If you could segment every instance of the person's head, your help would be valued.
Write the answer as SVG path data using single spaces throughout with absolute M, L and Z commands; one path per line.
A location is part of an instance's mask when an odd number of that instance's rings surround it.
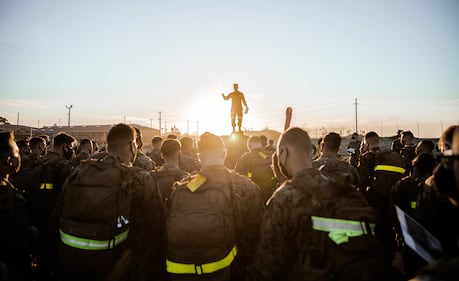
M 163 139 L 159 136 L 156 136 L 152 138 L 152 145 L 154 150 L 160 150 Z
M 266 136 L 264 135 L 260 135 L 259 137 L 261 146 L 264 147 L 268 144 L 268 140 Z
M 126 124 L 121 123 L 112 127 L 109 132 L 107 136 L 107 150 L 109 154 L 120 158 L 124 163 L 128 164 L 132 164 L 135 160 L 137 154 L 136 133 L 135 129 L 131 126 Z
M 55 136 L 53 140 L 54 144 L 53 151 L 54 152 L 60 155 L 69 160 L 70 159 L 74 156 L 75 151 L 77 142 L 75 138 L 68 134 L 64 133 L 60 133 Z
M 167 139 L 177 139 L 178 137 L 177 136 L 173 134 L 169 134 L 167 137 Z
M 183 151 L 185 151 L 190 152 L 194 150 L 194 143 L 192 138 L 190 137 L 185 136 L 180 139 L 181 149 Z
M 30 154 L 31 150 L 29 145 L 29 141 L 24 139 L 22 140 L 20 140 L 16 141 L 16 143 L 19 148 L 21 156 L 24 157 L 29 154 Z
M 416 155 L 420 155 L 422 153 L 427 153 L 432 154 L 435 146 L 433 142 L 429 140 L 423 140 L 419 141 L 415 148 L 415 151 Z
M 436 165 L 436 161 L 433 155 L 428 153 L 421 153 L 420 155 L 416 156 L 416 157 L 413 161 L 413 169 L 414 173 L 416 173 L 420 175 L 431 175 Z
M 367 133 L 366 133 L 362 142 L 361 147 L 361 151 L 364 152 L 369 151 L 374 148 L 377 147 L 379 147 L 379 140 L 380 142 L 379 136 L 376 132 L 372 131 L 371 131 Z
M 46 146 L 49 147 L 51 143 L 50 141 L 50 137 L 47 135 L 40 135 L 37 137 L 40 137 L 44 139 L 45 139 L 46 143 Z
M 80 141 L 79 150 L 79 152 L 83 152 L 89 154 L 93 153 L 93 144 L 91 140 L 86 138 Z
M 269 138 L 269 142 L 268 140 L 270 146 L 273 146 L 274 144 L 274 140 L 270 139 Z
M 449 126 L 442 134 L 440 138 L 438 143 L 439 149 L 442 152 L 453 149 L 452 148 L 452 143 L 453 139 L 454 131 L 458 126 L 459 125 L 451 125 L 453 126 Z
M 99 151 L 99 147 L 98 143 L 94 140 L 92 140 L 93 152 L 95 152 Z
M 278 142 L 277 153 L 279 170 L 288 178 L 293 178 L 297 173 L 303 169 L 312 167 L 311 158 L 312 145 L 311 140 L 307 132 L 302 129 L 293 126 L 282 134 Z
M 323 153 L 331 156 L 332 155 L 338 153 L 341 143 L 341 136 L 338 134 L 333 132 L 329 132 L 323 139 Z
M 21 161 L 19 148 L 16 143 L 14 139 L 14 132 L 8 132 L 0 133 L 0 178 L 7 179 L 9 175 L 11 175 L 18 172 L 21 165 Z
M 353 133 L 351 138 L 354 140 L 358 140 L 359 136 L 358 133 Z
M 136 132 L 136 137 L 137 149 L 139 150 L 143 147 L 142 134 L 139 128 L 135 127 L 134 128 Z
M 181 147 L 179 140 L 169 139 L 163 142 L 161 146 L 161 154 L 166 164 L 171 164 L 171 161 L 172 162 L 177 165 L 178 165 L 180 157 L 180 153 Z
M 403 131 L 401 135 L 401 143 L 408 146 L 412 144 L 414 137 L 413 133 L 410 131 Z
M 247 147 L 249 151 L 252 151 L 253 149 L 262 147 L 261 143 L 260 138 L 259 136 L 251 136 L 247 141 Z
M 46 140 L 40 137 L 34 137 L 30 139 L 30 147 L 33 154 L 39 155 L 43 155 L 46 153 L 47 149 Z
M 200 138 L 198 142 L 198 149 L 199 157 L 202 163 L 202 166 L 217 165 L 224 165 L 224 160 L 226 156 L 226 149 L 223 141 L 220 137 L 206 131 Z
M 234 90 L 238 90 L 238 85 L 239 84 L 235 83 L 233 85 Z

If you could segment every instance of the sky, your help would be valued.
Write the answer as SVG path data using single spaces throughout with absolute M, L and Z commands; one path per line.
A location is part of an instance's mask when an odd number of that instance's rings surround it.
M 230 101 L 222 100 L 221 93 L 229 94 L 236 82 L 247 99 L 249 113 L 244 116 L 243 128 L 283 130 L 285 107 L 293 107 L 292 126 L 302 126 L 317 136 L 325 130 L 355 131 L 356 98 L 358 130 L 374 130 L 383 135 L 393 135 L 397 129 L 410 129 L 419 137 L 436 137 L 449 125 L 459 123 L 459 0 L 306 1 L 235 0 L 231 1 L 205 0 L 132 1 L 101 0 L 93 1 L 42 1 L 0 0 L 0 115 L 14 124 L 36 126 L 66 125 L 68 121 L 68 106 L 72 105 L 71 125 L 114 124 L 124 122 L 158 128 L 161 115 L 163 131 L 174 125 L 184 133 L 201 133 L 208 131 L 220 134 L 230 133 Z

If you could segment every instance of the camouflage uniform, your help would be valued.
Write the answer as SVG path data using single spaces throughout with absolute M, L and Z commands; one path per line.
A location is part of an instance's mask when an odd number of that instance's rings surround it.
M 37 233 L 33 229 L 30 223 L 30 218 L 25 199 L 19 191 L 9 182 L 0 185 L 0 265 L 5 268 L 0 268 L 0 280 L 31 280 L 30 273 L 30 264 L 31 244 L 34 237 Z
M 260 196 L 258 187 L 250 180 L 229 170 L 224 166 L 206 166 L 200 170 L 199 175 L 203 175 L 206 179 L 205 183 L 199 187 L 200 189 L 213 182 L 220 182 L 228 178 L 229 173 L 233 173 L 233 215 L 237 250 L 237 254 L 230 267 L 231 273 L 231 280 L 243 280 L 246 274 L 247 265 L 251 263 L 253 259 L 255 251 L 255 245 L 259 239 L 259 229 L 261 220 L 263 213 L 263 204 Z M 199 275 L 191 276 L 187 276 L 188 280 L 221 280 L 222 276 L 226 279 L 229 273 L 226 268 L 216 272 L 207 276 Z M 188 188 L 187 184 L 193 180 L 195 176 L 177 186 L 176 190 L 184 189 Z M 174 193 L 173 191 L 170 201 L 174 201 Z
M 196 153 L 192 152 L 181 152 L 180 157 L 180 168 L 185 171 L 189 173 L 191 173 L 195 171 L 198 171 L 201 167 L 201 165 L 200 161 L 197 156 Z
M 150 157 L 148 157 L 145 153 L 140 150 L 138 150 L 137 153 L 137 155 L 134 163 L 133 164 L 134 166 L 139 167 L 147 171 L 150 171 L 154 169 L 155 168 L 155 164 Z
M 86 160 L 90 158 L 90 155 L 88 153 L 84 152 L 80 152 L 76 157 L 71 160 L 71 163 L 73 167 L 78 167 L 82 161 Z
M 152 159 L 156 166 L 159 167 L 163 165 L 164 163 L 164 161 L 161 156 L 161 151 L 159 150 L 154 150 L 149 153 L 148 154 L 147 156 L 151 158 L 149 159 Z
M 163 200 L 163 203 L 167 201 L 173 189 L 174 183 L 182 180 L 188 177 L 189 173 L 179 168 L 179 167 L 165 165 L 157 171 L 153 171 L 152 174 L 156 179 L 159 190 Z
M 277 181 L 274 176 L 273 172 L 271 168 L 272 159 L 272 154 L 266 151 L 261 148 L 255 148 L 250 151 L 243 154 L 236 164 L 235 171 L 242 175 L 246 176 L 249 178 L 260 187 L 260 189 L 263 201 L 266 202 L 271 196 L 277 186 Z
M 359 175 L 360 179 L 360 183 L 359 188 L 363 191 L 365 191 L 367 187 L 371 186 L 373 183 L 374 172 L 374 168 L 376 164 L 376 154 L 380 151 L 380 147 L 376 147 L 371 150 L 372 151 L 365 152 L 365 153 L 361 155 L 358 168 Z
M 285 182 L 273 195 L 264 214 L 260 232 L 261 234 L 260 243 L 257 249 L 254 265 L 254 270 L 255 280 L 299 280 L 301 275 L 299 271 L 298 264 L 300 252 L 300 246 L 297 241 L 299 236 L 304 235 L 299 223 L 310 217 L 313 203 L 311 195 L 296 188 L 294 186 L 301 186 L 312 193 L 317 189 L 322 188 L 329 184 L 331 179 L 325 177 L 318 171 L 314 169 L 305 169 L 297 174 L 294 180 Z
M 121 271 L 117 277 L 121 280 L 166 280 L 165 259 L 166 248 L 165 221 L 165 211 L 155 182 L 149 173 L 138 167 L 128 167 L 133 177 L 133 182 L 130 187 L 132 191 L 131 212 L 129 218 L 129 234 L 126 241 L 127 245 L 122 255 L 125 259 L 126 264 L 120 263 L 126 267 L 115 268 Z M 58 272 L 61 276 L 57 276 L 66 280 L 103 280 L 99 277 L 94 278 L 90 272 L 80 272 L 79 268 L 72 267 L 72 264 L 60 264 Z M 53 214 L 51 227 L 54 239 L 59 239 L 59 219 L 64 208 L 63 195 L 59 201 Z M 122 162 L 117 158 L 108 154 L 102 161 L 106 161 L 110 163 L 117 162 Z M 78 177 L 78 172 L 71 176 Z M 85 168 L 83 165 L 81 171 Z
M 356 169 L 350 164 L 342 160 L 336 155 L 330 157 L 325 157 L 323 156 L 313 162 L 312 164 L 314 168 L 319 169 L 323 166 L 328 168 L 322 168 L 324 173 L 329 172 L 327 175 L 333 178 L 339 182 L 343 182 L 341 181 L 344 180 L 348 183 L 353 185 L 357 188 L 360 184 L 360 180 L 359 175 Z

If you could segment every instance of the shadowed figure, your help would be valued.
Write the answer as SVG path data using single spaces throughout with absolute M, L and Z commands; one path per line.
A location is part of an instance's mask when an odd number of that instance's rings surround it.
M 231 98 L 232 102 L 231 111 L 231 123 L 233 132 L 234 134 L 235 130 L 236 123 L 235 121 L 237 115 L 239 131 L 241 132 L 243 115 L 242 108 L 242 104 L 244 104 L 245 108 L 245 109 L 244 113 L 247 114 L 249 109 L 246 102 L 244 95 L 242 92 L 238 91 L 238 84 L 233 84 L 234 89 L 235 90 L 227 95 L 226 96 L 223 92 L 222 95 L 225 101 Z

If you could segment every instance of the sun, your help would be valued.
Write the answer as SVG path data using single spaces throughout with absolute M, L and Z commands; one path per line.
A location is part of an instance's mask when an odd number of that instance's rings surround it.
M 231 123 L 230 114 L 231 102 L 225 102 L 218 93 L 217 95 L 203 95 L 192 102 L 189 107 L 187 112 L 187 116 L 191 116 L 192 120 L 189 121 L 195 122 L 197 128 L 192 131 L 198 130 L 199 135 L 206 131 L 218 135 L 230 135 L 232 130 Z

